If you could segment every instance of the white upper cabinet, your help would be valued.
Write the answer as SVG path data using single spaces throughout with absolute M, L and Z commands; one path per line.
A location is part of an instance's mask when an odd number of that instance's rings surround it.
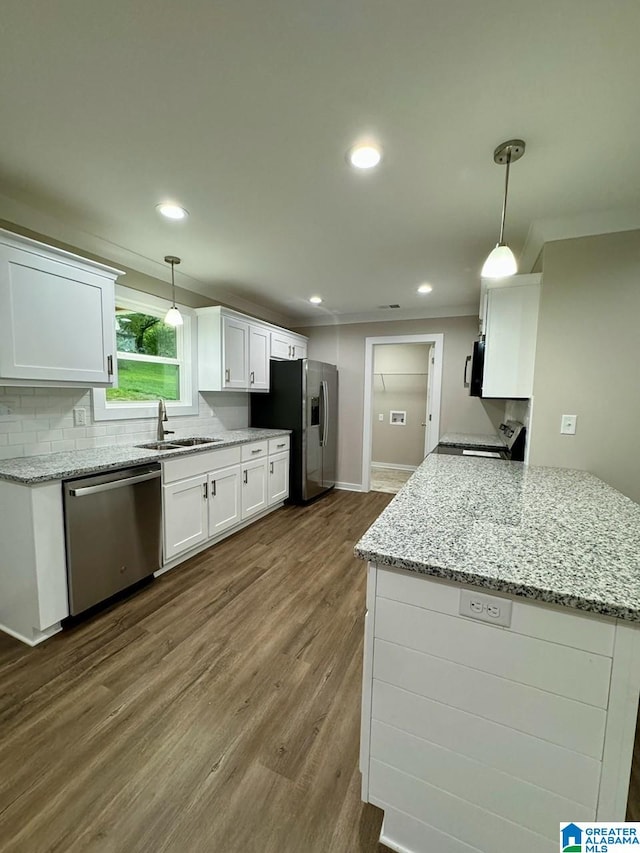
M 267 328 L 260 326 L 249 325 L 249 378 L 250 390 L 254 391 L 263 390 L 269 391 L 269 364 L 270 342 L 270 333 Z
M 72 254 L 5 231 L 0 231 L 0 380 L 5 384 L 76 386 L 109 386 L 113 384 L 115 367 L 114 282 L 121 273 L 115 269 L 80 258 Z
M 501 398 L 530 398 L 532 394 L 538 316 L 541 287 L 539 275 L 528 275 L 515 277 L 509 280 L 509 284 L 488 289 L 486 295 L 485 357 L 482 396 Z
M 269 391 L 269 358 L 294 359 L 306 357 L 306 338 L 218 306 L 197 309 L 198 321 L 198 353 L 199 390 L 204 391 L 230 390 L 264 392 Z
M 271 358 L 278 360 L 294 360 L 307 357 L 307 339 L 284 330 L 276 330 L 271 332 Z
M 249 370 L 249 326 L 246 322 L 227 316 L 222 316 L 223 364 L 223 388 L 230 390 L 246 390 Z

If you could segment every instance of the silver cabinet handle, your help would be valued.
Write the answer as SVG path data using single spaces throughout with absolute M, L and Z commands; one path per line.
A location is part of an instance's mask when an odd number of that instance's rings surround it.
M 113 370 L 113 356 L 108 354 L 107 359 L 107 372 L 109 377 L 113 376 L 114 371 Z
M 211 482 L 211 490 L 212 488 L 211 495 L 213 497 L 215 497 L 217 493 L 216 485 L 216 481 L 214 480 L 212 481 Z
M 207 482 L 203 482 L 203 499 L 206 500 L 208 499 L 208 486 Z
M 255 384 L 255 372 L 253 371 L 251 371 L 250 376 L 250 384 Z
M 295 359 L 295 345 L 293 345 L 291 349 L 292 349 L 292 358 Z
M 274 472 L 274 464 L 272 461 L 270 464 L 270 473 L 273 474 Z
M 292 356 L 292 348 L 290 344 L 288 346 L 288 357 L 291 358 Z
M 127 487 L 139 483 L 154 479 L 160 478 L 162 472 L 158 471 L 154 471 L 143 474 L 113 481 L 101 484 L 74 489 L 70 489 L 69 494 L 73 497 L 81 497 L 90 495 L 119 488 Z
M 277 444 L 276 447 L 278 448 L 282 448 L 286 447 L 286 441 L 285 443 Z
M 230 370 L 231 369 L 227 368 L 225 370 L 225 381 L 228 382 L 230 381 Z
M 258 454 L 263 452 L 263 450 L 262 448 L 258 448 L 251 451 L 252 454 Z
M 243 480 L 244 484 L 247 484 L 248 482 L 248 471 L 246 468 L 243 473 Z

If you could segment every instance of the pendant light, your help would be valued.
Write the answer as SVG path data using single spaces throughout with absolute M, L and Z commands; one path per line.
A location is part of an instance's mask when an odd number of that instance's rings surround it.
M 504 230 L 506 214 L 510 165 L 520 159 L 525 151 L 525 141 L 517 139 L 505 141 L 494 150 L 494 163 L 501 165 L 506 165 L 505 186 L 499 240 L 496 246 L 488 256 L 483 265 L 481 273 L 482 278 L 502 278 L 514 275 L 517 271 L 517 264 L 514 254 L 504 241 Z
M 173 256 L 165 256 L 164 261 L 171 265 L 172 299 L 172 306 L 168 311 L 164 320 L 165 324 L 173 327 L 182 326 L 183 324 L 183 319 L 176 305 L 175 298 L 175 288 L 174 269 L 176 264 L 180 264 L 181 260 L 179 257 Z

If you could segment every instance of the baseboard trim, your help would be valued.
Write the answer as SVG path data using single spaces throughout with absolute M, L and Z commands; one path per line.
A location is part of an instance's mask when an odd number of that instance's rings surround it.
M 35 647 L 49 638 L 62 630 L 61 624 L 58 622 L 44 630 L 40 631 L 33 630 L 34 634 L 38 635 L 34 638 L 29 638 L 22 634 L 4 625 L 0 624 L 0 630 L 8 635 L 30 647 Z
M 371 462 L 371 468 L 384 469 L 393 469 L 409 471 L 416 471 L 418 466 L 410 465 L 396 464 L 373 462 Z
M 349 483 L 335 482 L 335 489 L 348 491 L 361 492 L 365 491 L 362 484 L 353 483 Z

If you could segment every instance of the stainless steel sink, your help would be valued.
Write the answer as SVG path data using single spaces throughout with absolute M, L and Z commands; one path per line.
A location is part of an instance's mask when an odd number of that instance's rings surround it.
M 224 440 L 218 438 L 197 437 L 190 438 L 160 441 L 146 443 L 136 446 L 140 448 L 161 451 L 175 450 L 187 447 L 192 447 L 217 443 Z
M 139 448 L 161 451 L 166 450 L 179 449 L 180 445 L 167 441 L 162 441 L 158 442 L 150 442 L 135 446 Z
M 222 441 L 224 439 L 201 437 L 194 438 L 178 439 L 171 441 L 171 445 L 177 445 L 183 447 L 189 447 L 210 444 Z

